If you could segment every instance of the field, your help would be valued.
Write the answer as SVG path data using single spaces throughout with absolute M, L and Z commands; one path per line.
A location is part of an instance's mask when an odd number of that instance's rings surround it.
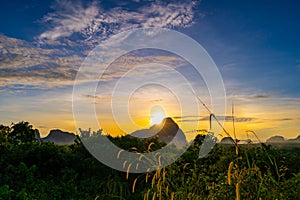
M 217 144 L 205 158 L 198 158 L 199 149 L 204 139 L 204 135 L 198 135 L 193 143 L 180 159 L 171 165 L 153 172 L 138 174 L 132 174 L 114 170 L 104 165 L 91 156 L 84 147 L 78 138 L 75 144 L 58 146 L 52 143 L 38 141 L 29 137 L 12 137 L 12 132 L 2 127 L 1 131 L 0 160 L 0 199 L 134 199 L 138 200 L 143 199 L 243 199 L 300 199 L 300 161 L 299 146 L 284 146 L 260 144 L 250 145 L 223 145 Z M 124 136 L 115 138 L 109 137 L 115 144 L 129 151 L 133 149 L 144 153 L 150 145 L 152 151 L 161 148 L 164 144 L 154 139 L 142 140 Z M 107 137 L 99 135 L 94 137 Z

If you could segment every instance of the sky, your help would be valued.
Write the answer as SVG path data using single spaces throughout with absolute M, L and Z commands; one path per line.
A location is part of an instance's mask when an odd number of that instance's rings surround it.
M 98 129 L 95 125 L 89 124 L 91 116 L 89 110 L 92 105 L 95 116 L 104 132 L 114 135 L 121 135 L 151 126 L 156 117 L 171 116 L 186 133 L 187 139 L 191 139 L 196 135 L 194 130 L 209 129 L 208 112 L 196 98 L 192 88 L 205 104 L 219 117 L 223 116 L 224 127 L 232 134 L 232 103 L 234 107 L 234 114 L 237 137 L 242 139 L 255 138 L 247 134 L 247 130 L 255 131 L 261 141 L 275 135 L 282 135 L 287 138 L 294 138 L 300 135 L 300 37 L 299 14 L 300 5 L 299 1 L 221 1 L 213 0 L 191 1 L 144 1 L 140 0 L 124 1 L 85 1 L 81 0 L 73 1 L 60 0 L 54 1 L 20 1 L 12 0 L 2 3 L 0 10 L 0 83 L 0 122 L 7 125 L 21 121 L 28 121 L 40 130 L 42 136 L 46 136 L 50 130 L 58 128 L 67 131 L 78 133 L 78 127 Z M 94 82 L 88 77 L 78 80 L 78 73 L 86 59 L 94 53 L 95 48 L 125 31 L 146 27 L 167 28 L 183 34 L 200 44 L 214 62 L 224 83 L 226 106 L 225 113 L 220 113 L 214 108 L 210 90 L 204 77 L 196 73 L 191 63 L 174 53 L 160 50 L 147 49 L 130 52 L 114 60 L 97 82 L 97 88 L 91 93 L 87 93 Z M 79 94 L 73 93 L 74 85 L 80 85 Z M 104 56 L 113 57 L 118 51 L 111 51 Z M 80 120 L 74 116 L 74 110 L 81 112 Z M 189 48 L 188 43 L 183 43 L 182 49 Z M 101 64 L 92 69 L 100 70 Z M 74 109 L 74 99 L 77 107 Z

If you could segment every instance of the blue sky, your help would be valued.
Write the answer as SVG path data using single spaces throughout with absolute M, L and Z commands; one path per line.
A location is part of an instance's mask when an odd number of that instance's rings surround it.
M 241 138 L 246 138 L 245 130 L 255 130 L 262 139 L 281 134 L 288 138 L 299 136 L 300 80 L 300 38 L 299 13 L 300 5 L 299 1 L 218 1 L 214 0 L 192 1 L 97 1 L 16 1 L 12 0 L 2 3 L 0 10 L 0 61 L 0 106 L 0 123 L 8 124 L 22 120 L 29 121 L 45 135 L 53 128 L 59 128 L 69 131 L 76 131 L 72 114 L 72 97 L 73 85 L 77 70 L 85 57 L 94 47 L 115 34 L 138 27 L 160 27 L 173 29 L 183 33 L 192 38 L 204 47 L 216 64 L 222 76 L 227 94 L 228 107 L 234 101 L 236 108 L 236 117 L 242 119 L 250 119 L 245 121 L 240 120 L 237 127 Z M 180 61 L 169 56 L 167 62 Z M 188 72 L 188 66 L 183 65 L 180 70 Z M 190 121 L 195 121 L 203 116 L 194 116 Z M 166 59 L 168 55 L 163 54 L 162 60 Z M 230 130 L 232 126 L 228 123 L 226 127 Z M 231 115 L 229 109 L 225 115 Z M 188 117 L 182 115 L 182 120 Z

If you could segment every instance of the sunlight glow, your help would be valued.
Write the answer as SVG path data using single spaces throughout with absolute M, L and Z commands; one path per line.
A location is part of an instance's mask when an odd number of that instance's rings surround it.
M 155 107 L 154 105 L 151 109 L 150 114 L 150 124 L 151 126 L 157 124 L 161 123 L 162 121 L 166 116 L 164 111 L 161 106 L 157 105 Z
M 165 117 L 164 113 L 153 113 L 151 116 L 150 124 L 152 125 L 161 123 L 162 121 Z

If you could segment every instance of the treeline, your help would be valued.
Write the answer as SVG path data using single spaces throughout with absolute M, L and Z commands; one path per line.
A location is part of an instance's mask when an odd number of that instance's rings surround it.
M 258 147 L 239 146 L 237 150 L 234 146 L 216 145 L 206 158 L 199 159 L 198 155 L 200 147 L 204 139 L 204 135 L 198 135 L 193 143 L 189 148 L 175 163 L 155 172 L 140 174 L 128 174 L 114 170 L 104 165 L 90 155 L 78 138 L 74 144 L 70 145 L 59 146 L 52 143 L 39 141 L 34 138 L 37 132 L 28 122 L 22 122 L 9 126 L 0 126 L 0 199 L 134 199 L 138 200 L 143 199 L 237 199 L 300 199 L 300 155 L 296 153 L 283 151 L 264 144 Z M 126 136 L 113 138 L 108 136 L 115 144 L 127 150 L 136 149 L 144 153 L 150 145 L 152 150 L 161 148 L 164 144 L 155 139 L 143 140 Z M 105 137 L 107 136 L 96 135 L 92 137 Z

